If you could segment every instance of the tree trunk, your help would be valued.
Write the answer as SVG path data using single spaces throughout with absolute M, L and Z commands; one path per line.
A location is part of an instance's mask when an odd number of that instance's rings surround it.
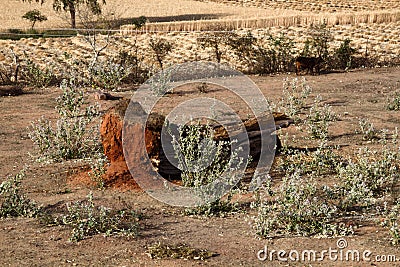
M 106 185 L 111 181 L 115 181 L 116 173 L 113 169 L 118 169 L 119 177 L 125 182 L 133 182 L 126 164 L 125 160 L 131 164 L 128 165 L 140 167 L 143 160 L 148 157 L 143 153 L 147 153 L 153 165 L 162 176 L 171 180 L 176 180 L 180 179 L 181 171 L 170 163 L 165 153 L 161 144 L 161 132 L 165 119 L 163 115 L 155 113 L 151 113 L 146 122 L 146 125 L 140 125 L 141 122 L 130 121 L 126 123 L 129 127 L 125 129 L 127 136 L 132 136 L 122 141 L 122 130 L 124 123 L 125 112 L 129 104 L 129 99 L 123 99 L 116 105 L 105 113 L 100 129 L 104 151 L 111 164 L 106 174 L 105 181 Z M 262 117 L 244 120 L 243 123 L 249 137 L 250 155 L 255 162 L 259 159 L 261 151 L 262 135 L 266 133 L 261 132 L 258 124 L 259 120 L 268 119 L 268 117 Z M 276 129 L 288 127 L 293 121 L 283 113 L 273 113 Z M 229 141 L 229 135 L 225 128 L 217 125 L 214 129 L 214 139 L 217 141 Z M 139 104 L 137 104 L 137 113 L 146 115 Z M 232 140 L 242 132 L 238 131 L 232 133 Z M 276 140 L 277 149 L 280 149 L 281 145 L 278 137 Z M 123 149 L 123 144 L 125 141 L 125 155 Z M 171 124 L 170 127 L 177 127 Z M 145 135 L 143 138 L 143 128 Z M 112 168 L 116 166 L 119 168 Z
M 72 1 L 70 2 L 69 3 L 69 9 L 71 21 L 71 26 L 74 30 L 76 27 L 76 11 L 74 3 Z

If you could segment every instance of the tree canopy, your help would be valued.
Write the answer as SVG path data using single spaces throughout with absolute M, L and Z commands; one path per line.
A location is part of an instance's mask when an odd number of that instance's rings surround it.
M 82 5 L 86 5 L 90 10 L 92 13 L 97 14 L 101 14 L 101 4 L 106 4 L 106 0 L 52 0 L 53 2 L 53 9 L 58 12 L 62 11 L 70 13 L 70 20 L 71 26 L 72 28 L 76 28 L 76 14 L 78 6 Z M 38 3 L 42 4 L 46 1 L 44 0 L 21 0 L 24 2 L 29 2 L 29 3 L 34 1 Z

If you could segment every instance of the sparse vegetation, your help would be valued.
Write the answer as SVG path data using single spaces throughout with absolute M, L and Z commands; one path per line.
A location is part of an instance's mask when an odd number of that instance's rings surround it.
M 400 92 L 399 94 L 398 92 L 394 94 L 393 99 L 389 100 L 389 103 L 387 105 L 387 109 L 392 111 L 396 111 L 400 110 Z
M 221 195 L 227 185 L 233 187 L 236 179 L 237 171 L 244 166 L 244 159 L 238 157 L 238 151 L 230 151 L 229 147 L 233 144 L 226 141 L 217 142 L 213 140 L 214 135 L 212 127 L 207 124 L 201 124 L 195 121 L 191 121 L 188 125 L 179 126 L 178 131 L 179 136 L 174 136 L 171 132 L 172 138 L 172 144 L 175 152 L 175 156 L 178 160 L 178 166 L 182 171 L 181 178 L 184 186 L 196 188 L 199 192 L 199 198 L 207 203 L 194 208 L 190 208 L 186 209 L 185 213 L 190 214 L 210 216 L 222 216 L 227 213 L 237 211 L 237 206 L 231 202 L 231 191 L 225 199 L 219 199 L 224 195 Z M 212 184 L 226 172 L 230 175 L 224 178 L 225 186 L 216 184 L 214 187 L 207 188 L 202 186 Z M 216 197 L 218 199 L 212 200 Z
M 104 153 L 97 153 L 96 155 L 92 156 L 92 157 L 89 161 L 91 172 L 90 170 L 89 175 L 92 180 L 92 181 L 96 183 L 97 188 L 102 189 L 104 189 L 105 185 L 104 183 L 103 176 L 105 174 L 106 170 L 106 165 L 108 164 L 108 160 L 105 156 Z
M 287 103 L 291 110 L 296 110 L 291 114 L 300 114 L 303 118 L 310 137 L 318 137 L 318 148 L 314 150 L 293 148 L 288 143 L 289 137 L 284 138 L 283 148 L 280 155 L 276 161 L 276 169 L 284 175 L 283 181 L 272 185 L 271 181 L 258 192 L 263 197 L 258 197 L 252 205 L 257 211 L 253 225 L 258 235 L 265 238 L 277 236 L 296 235 L 346 235 L 354 233 L 352 227 L 347 226 L 341 221 L 341 217 L 350 213 L 355 214 L 376 209 L 382 202 L 397 196 L 396 187 L 399 181 L 400 155 L 398 148 L 398 139 L 397 128 L 392 132 L 385 130 L 377 131 L 368 120 L 360 120 L 361 132 L 364 140 L 379 140 L 380 149 L 361 148 L 352 155 L 344 157 L 338 155 L 339 149 L 328 145 L 327 125 L 335 121 L 336 117 L 329 106 L 321 106 L 321 98 L 317 97 L 312 106 L 308 115 L 299 113 L 303 106 L 299 97 L 293 98 L 300 91 L 297 83 L 293 83 L 291 94 L 286 95 L 280 102 Z M 398 234 L 397 223 L 394 219 L 395 207 L 390 218 L 386 220 L 386 225 L 390 224 L 392 239 L 396 240 Z M 319 186 L 315 181 L 317 177 L 323 179 L 327 177 L 334 180 L 336 184 Z
M 64 160 L 90 157 L 95 152 L 99 149 L 99 141 L 95 134 L 96 130 L 91 124 L 98 112 L 96 106 L 88 106 L 83 110 L 83 106 L 85 102 L 82 90 L 75 85 L 73 80 L 68 81 L 64 80 L 61 84 L 62 95 L 56 99 L 57 104 L 56 109 L 60 117 L 54 126 L 49 120 L 44 118 L 40 119 L 36 122 L 32 122 L 30 130 L 29 136 L 40 151 L 40 158 L 44 159 L 57 161 Z
M 115 235 L 120 236 L 135 237 L 138 233 L 138 222 L 139 216 L 134 210 L 112 210 L 103 206 L 96 206 L 93 201 L 93 195 L 89 194 L 86 201 L 78 201 L 67 206 L 67 214 L 54 218 L 53 221 L 48 221 L 52 225 L 65 225 L 72 228 L 72 231 L 69 240 L 73 242 L 77 242 L 94 235 L 98 234 L 102 234 L 105 236 L 111 236 Z
M 228 0 L 214 5 L 209 2 L 178 1 L 176 6 L 156 0 L 158 6 L 169 7 L 159 11 L 151 6 L 144 12 L 140 0 L 134 8 L 118 7 L 103 10 L 104 0 L 47 0 L 40 11 L 16 15 L 16 23 L 4 25 L 5 32 L 0 34 L 2 41 L 0 52 L 0 102 L 2 109 L 0 136 L 4 139 L 0 164 L 5 177 L 0 183 L 0 231 L 4 237 L 2 266 L 28 263 L 39 265 L 118 265 L 151 264 L 190 265 L 192 260 L 202 260 L 207 265 L 240 265 L 251 266 L 260 264 L 253 250 L 261 243 L 251 236 L 254 232 L 271 251 L 282 245 L 303 241 L 307 236 L 307 249 L 336 246 L 333 237 L 355 235 L 347 248 L 368 248 L 374 242 L 373 254 L 393 253 L 400 242 L 400 217 L 399 185 L 400 155 L 397 126 L 400 107 L 398 68 L 366 70 L 361 68 L 393 66 L 400 63 L 398 40 L 400 29 L 398 1 L 298 1 Z M 173 93 L 171 85 L 176 78 L 169 66 L 178 63 L 203 60 L 217 61 L 249 74 L 264 94 L 270 96 L 272 109 L 294 120 L 276 121 L 283 147 L 277 152 L 271 171 L 251 180 L 258 185 L 265 180 L 255 193 L 246 191 L 258 158 L 248 164 L 243 179 L 228 193 L 207 204 L 194 208 L 183 209 L 165 206 L 142 193 L 135 194 L 136 186 L 128 184 L 141 172 L 120 172 L 119 166 L 112 166 L 103 181 L 107 161 L 99 142 L 97 117 L 117 101 L 100 101 L 101 106 L 89 105 L 84 94 L 102 90 L 112 100 L 135 93 L 136 87 L 161 69 L 147 84 L 155 95 L 165 95 L 154 108 L 154 112 L 168 112 L 170 107 L 200 93 L 203 98 L 216 96 L 228 103 L 240 116 L 252 119 L 252 115 L 220 87 L 201 82 L 180 87 Z M 169 177 L 161 155 L 150 158 L 154 167 L 173 184 L 199 189 L 196 197 L 207 199 L 219 188 L 204 188 L 228 171 L 227 184 L 233 184 L 239 167 L 246 164 L 231 147 L 237 141 L 214 142 L 213 126 L 193 120 L 181 127 L 173 144 L 182 179 L 175 172 Z M 315 86 L 313 92 L 305 79 L 293 79 L 296 56 L 313 57 L 312 72 L 322 70 L 320 77 L 306 77 Z M 33 175 L 7 176 L 27 160 L 25 150 L 31 155 L 32 140 L 40 159 L 53 164 L 34 162 Z M 61 16 L 50 16 L 53 8 L 68 15 L 72 26 L 81 29 L 55 30 L 35 29 L 40 25 L 50 29 L 62 25 Z M 145 217 L 143 234 L 135 244 L 124 239 L 138 236 L 140 215 L 128 204 L 115 202 L 125 196 Z M 56 100 L 55 119 L 52 98 L 58 88 L 51 87 L 61 82 L 62 95 Z M 276 82 L 283 73 L 290 76 L 284 80 L 283 92 L 276 92 Z M 146 147 L 158 144 L 158 136 L 148 136 L 146 131 Z M 94 183 L 99 190 L 96 198 L 83 187 Z M 253 230 L 244 226 L 243 213 L 249 213 Z M 32 118 L 37 119 L 43 113 L 43 118 L 31 123 L 28 141 L 24 129 Z M 39 218 L 53 228 L 45 228 L 30 217 Z M 256 17 L 257 9 L 267 8 L 259 12 L 268 17 Z M 111 96 L 107 90 L 123 90 Z M 48 22 L 41 16 L 41 11 L 49 15 Z M 152 259 L 142 260 L 144 251 Z M 29 30 L 24 29 L 27 20 L 31 22 Z M 251 139 L 259 131 L 252 128 Z M 79 244 L 65 244 L 67 237 L 71 241 Z M 21 0 L 41 3 L 45 0 Z M 199 216 L 217 216 L 221 218 L 203 218 Z M 138 17 L 143 12 L 152 17 Z M 274 72 L 273 77 L 259 77 Z M 44 204 L 38 206 L 30 197 Z M 258 149 L 259 143 L 254 142 L 252 148 Z M 326 256 L 321 265 L 328 265 Z M 100 235 L 111 237 L 99 240 Z M 257 199 L 250 204 L 252 195 Z M 353 68 L 361 69 L 342 73 Z
M 400 243 L 400 223 L 399 219 L 400 213 L 400 204 L 397 200 L 388 213 L 386 217 L 381 221 L 381 225 L 388 228 L 391 236 L 391 244 L 395 246 L 399 245 Z
M 312 177 L 301 176 L 297 171 L 284 177 L 281 185 L 275 190 L 269 198 L 269 200 L 265 200 L 260 203 L 253 203 L 259 213 L 254 219 L 254 226 L 257 234 L 264 238 L 268 237 L 292 235 L 308 236 L 317 234 L 332 235 L 342 235 L 343 231 L 339 231 L 333 222 L 333 218 L 337 212 L 336 206 L 330 202 L 322 195 L 321 188 L 318 188 Z
M 375 139 L 379 139 L 378 132 L 375 128 L 373 124 L 367 119 L 362 118 L 362 119 L 359 120 L 359 124 L 360 128 L 358 132 L 362 135 L 363 140 L 371 141 Z
M 283 85 L 283 95 L 281 100 L 277 106 L 278 109 L 286 114 L 290 117 L 298 121 L 299 119 L 298 115 L 302 112 L 304 107 L 306 106 L 306 101 L 312 90 L 310 86 L 309 87 L 304 78 L 300 83 L 297 78 L 289 82 L 289 79 L 285 79 Z
M 124 65 L 116 63 L 112 60 L 108 60 L 100 62 L 96 62 L 92 68 L 90 68 L 90 72 L 91 82 L 93 86 L 102 88 L 103 89 L 116 91 L 123 81 L 125 79 L 131 74 L 132 70 L 130 65 Z
M 37 88 L 46 88 L 44 87 L 50 86 L 56 83 L 57 79 L 56 74 L 55 76 L 54 71 L 50 66 L 46 66 L 45 68 L 40 67 L 40 66 L 29 59 L 26 59 L 25 65 L 21 68 L 21 75 L 28 86 L 31 86 Z
M 151 77 L 149 84 L 150 88 L 150 89 L 155 95 L 160 96 L 161 96 L 167 93 L 172 92 L 173 87 L 172 89 L 171 83 L 170 85 L 171 79 L 172 69 L 166 69 L 168 70 L 163 70 Z
M 338 170 L 338 174 L 342 182 L 340 189 L 344 193 L 339 195 L 343 196 L 341 206 L 347 209 L 359 204 L 367 206 L 375 203 L 379 198 L 393 193 L 394 186 L 399 180 L 398 168 L 400 167 L 399 162 L 399 153 L 387 146 L 383 146 L 381 151 L 371 150 L 367 148 L 361 149 L 355 153 L 355 160 L 349 160 L 347 164 L 342 164 Z
M 328 138 L 328 127 L 331 122 L 336 120 L 336 115 L 332 112 L 331 107 L 325 104 L 321 106 L 321 97 L 317 96 L 312 105 L 305 121 L 306 126 L 311 138 L 324 139 Z
M 11 217 L 36 217 L 40 212 L 40 208 L 32 201 L 24 195 L 21 191 L 21 183 L 25 176 L 25 171 L 23 170 L 14 176 L 9 177 L 4 181 L 0 185 L 0 218 Z

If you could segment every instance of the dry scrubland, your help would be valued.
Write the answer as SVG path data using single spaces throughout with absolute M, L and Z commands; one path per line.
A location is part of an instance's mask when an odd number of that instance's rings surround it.
M 199 32 L 171 32 L 169 33 L 149 33 L 134 35 L 112 36 L 110 45 L 102 54 L 105 56 L 114 56 L 118 54 L 121 49 L 129 51 L 133 46 L 137 45 L 145 58 L 145 62 L 149 65 L 154 64 L 154 59 L 150 50 L 149 43 L 150 38 L 161 37 L 169 41 L 173 44 L 173 49 L 167 56 L 165 60 L 169 64 L 198 60 L 214 60 L 212 48 L 202 49 L 196 40 L 203 35 Z M 369 56 L 377 56 L 381 62 L 398 61 L 400 53 L 400 32 L 400 22 L 385 24 L 360 24 L 356 26 L 346 25 L 339 25 L 328 28 L 333 33 L 334 39 L 331 44 L 333 48 L 337 48 L 343 40 L 350 37 L 353 46 L 359 54 L 363 55 L 367 52 Z M 0 60 L 5 64 L 10 64 L 13 60 L 9 53 L 9 49 L 13 49 L 17 54 L 21 55 L 25 54 L 34 61 L 39 64 L 45 63 L 49 66 L 66 61 L 66 55 L 70 55 L 74 58 L 89 58 L 92 51 L 90 44 L 81 36 L 77 37 L 52 39 L 48 38 L 42 38 L 36 39 L 30 38 L 17 41 L 0 40 L 1 47 L 0 54 Z M 304 27 L 272 27 L 268 29 L 261 29 L 251 30 L 252 34 L 257 37 L 267 36 L 269 34 L 276 36 L 283 34 L 295 41 L 297 51 L 301 51 L 305 42 L 308 37 L 304 32 L 308 29 Z M 243 70 L 235 57 L 224 53 L 221 61 Z M 244 35 L 249 30 L 242 30 L 237 32 Z M 100 43 L 108 38 L 104 36 L 99 38 Z M 222 47 L 222 51 L 227 50 Z
M 109 188 L 99 191 L 95 179 L 89 187 L 80 180 L 92 166 L 84 160 L 67 160 L 51 163 L 37 161 L 26 154 L 36 155 L 38 151 L 28 136 L 30 123 L 44 116 L 54 122 L 61 117 L 54 107 L 61 107 L 55 100 L 61 93 L 59 87 L 22 88 L 21 95 L 0 97 L 0 136 L 3 141 L 0 151 L 0 178 L 16 174 L 26 164 L 30 165 L 22 182 L 23 192 L 43 206 L 44 214 L 65 217 L 19 218 L 0 219 L 0 266 L 69 266 L 74 265 L 117 266 L 400 266 L 398 262 L 393 263 L 332 261 L 314 262 L 259 262 L 256 253 L 266 245 L 271 249 L 323 250 L 337 247 L 338 236 L 345 235 L 349 249 L 370 250 L 375 254 L 400 256 L 400 204 L 393 205 L 400 189 L 395 183 L 399 178 L 399 137 L 396 131 L 400 121 L 400 69 L 396 67 L 331 72 L 325 75 L 306 76 L 307 85 L 293 73 L 250 77 L 277 109 L 294 117 L 295 124 L 278 132 L 285 145 L 271 172 L 274 195 L 263 196 L 254 202 L 258 207 L 249 207 L 257 194 L 238 193 L 240 212 L 226 213 L 227 217 L 204 217 L 188 216 L 182 209 L 168 206 L 139 191 L 123 192 Z M 109 0 L 104 14 L 114 12 L 121 21 L 129 24 L 129 18 L 147 15 L 151 22 L 138 32 L 132 30 L 132 25 L 123 26 L 112 36 L 108 45 L 100 54 L 99 62 L 117 58 L 121 51 L 138 52 L 148 70 L 159 69 L 149 44 L 151 38 L 162 37 L 173 43 L 173 49 L 164 60 L 164 66 L 192 60 L 215 60 L 212 49 L 202 49 L 196 39 L 206 33 L 193 31 L 197 29 L 229 29 L 243 35 L 250 31 L 257 37 L 282 34 L 296 41 L 296 52 L 301 51 L 311 22 L 326 20 L 334 39 L 330 44 L 332 49 L 337 48 L 342 41 L 349 37 L 358 53 L 378 57 L 381 62 L 400 62 L 400 1 L 209 1 L 133 1 Z M 0 40 L 0 66 L 13 66 L 12 51 L 22 59 L 29 59 L 60 74 L 72 74 L 88 87 L 78 90 L 90 104 L 99 104 L 101 114 L 118 101 L 96 100 L 89 94 L 94 90 L 108 90 L 91 81 L 85 81 L 94 51 L 85 37 L 79 35 L 71 38 L 26 38 L 18 41 Z M 121 233 L 119 228 L 106 237 L 96 232 L 79 231 L 92 220 L 83 218 L 73 227 L 67 214 L 70 201 L 83 200 L 92 190 L 94 203 L 115 209 L 130 208 L 141 214 L 130 221 L 139 223 L 133 234 L 136 238 L 113 236 Z M 200 97 L 216 98 L 227 103 L 244 116 L 245 110 L 238 110 L 242 101 L 220 88 L 191 86 L 167 94 L 154 108 L 159 112 L 172 109 L 184 100 Z M 25 11 L 37 7 L 50 18 L 39 27 L 64 27 L 68 24 L 51 10 L 50 0 L 43 7 L 6 0 L 0 13 L 1 29 L 24 28 L 29 24 L 19 18 Z M 183 259 L 149 259 L 149 252 L 160 242 L 171 246 L 181 243 L 189 244 L 189 248 L 207 249 L 220 255 L 205 260 L 181 251 Z M 241 70 L 240 58 L 222 45 L 222 62 Z M 137 88 L 136 84 L 129 83 L 111 93 L 116 96 L 130 98 Z M 98 48 L 107 43 L 107 36 L 101 35 L 96 38 Z M 0 88 L 6 90 L 21 89 L 8 84 Z M 74 235 L 83 234 L 83 240 L 73 240 Z M 92 215 L 89 204 L 82 212 Z M 289 76 L 283 91 L 282 82 L 284 76 Z M 260 192 L 267 195 L 267 188 Z
M 197 41 L 198 37 L 202 36 L 202 32 L 170 32 L 168 33 L 149 33 L 112 36 L 110 44 L 102 54 L 106 56 L 115 56 L 122 50 L 131 50 L 134 45 L 137 45 L 145 58 L 145 62 L 149 65 L 154 64 L 154 59 L 149 47 L 149 39 L 156 37 L 162 37 L 173 43 L 173 49 L 167 56 L 165 60 L 169 64 L 198 60 L 215 60 L 211 47 L 206 49 L 201 48 Z M 395 23 L 376 24 L 340 25 L 329 27 L 335 39 L 331 42 L 332 48 L 337 48 L 343 40 L 350 37 L 353 46 L 359 54 L 363 55 L 367 52 L 369 56 L 377 56 L 381 62 L 398 61 L 400 53 L 400 21 Z M 90 44 L 81 36 L 69 38 L 45 39 L 44 38 L 34 39 L 30 38 L 17 41 L 0 40 L 1 47 L 0 52 L 0 60 L 6 64 L 12 63 L 12 58 L 9 54 L 10 47 L 17 53 L 21 55 L 25 53 L 34 61 L 40 64 L 45 63 L 49 66 L 66 61 L 66 55 L 70 55 L 74 58 L 89 58 L 92 52 Z M 291 27 L 272 27 L 268 29 L 257 29 L 251 30 L 254 36 L 259 37 L 265 36 L 270 33 L 275 36 L 282 34 L 294 40 L 298 51 L 303 50 L 304 42 L 308 37 L 305 33 L 308 27 L 293 26 Z M 225 53 L 222 58 L 222 62 L 228 63 L 236 68 L 243 70 L 243 68 L 234 56 Z M 236 32 L 244 35 L 249 30 L 240 30 Z M 103 41 L 107 38 L 104 35 L 103 38 L 99 38 L 99 42 Z M 222 51 L 227 50 L 222 47 Z

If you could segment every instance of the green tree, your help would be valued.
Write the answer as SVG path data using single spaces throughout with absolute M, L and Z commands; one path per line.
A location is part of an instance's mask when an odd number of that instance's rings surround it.
M 44 15 L 42 15 L 40 11 L 36 9 L 34 10 L 32 10 L 25 13 L 22 17 L 23 18 L 31 21 L 32 25 L 31 24 L 31 29 L 33 30 L 35 23 L 38 22 L 46 21 L 47 19 L 48 18 Z
M 82 5 L 86 5 L 90 10 L 92 12 L 95 14 L 101 14 L 101 3 L 106 4 L 106 0 L 53 0 L 53 9 L 58 12 L 62 11 L 70 13 L 71 26 L 72 28 L 76 28 L 76 15 L 78 6 Z M 34 1 L 38 3 L 42 4 L 46 1 L 44 0 L 21 0 L 24 2 L 30 2 Z
M 341 44 L 339 48 L 336 49 L 334 53 L 334 57 L 336 61 L 337 66 L 342 69 L 348 69 L 352 67 L 352 63 L 353 55 L 356 51 L 356 49 L 352 48 L 351 45 L 351 40 L 347 37 Z

